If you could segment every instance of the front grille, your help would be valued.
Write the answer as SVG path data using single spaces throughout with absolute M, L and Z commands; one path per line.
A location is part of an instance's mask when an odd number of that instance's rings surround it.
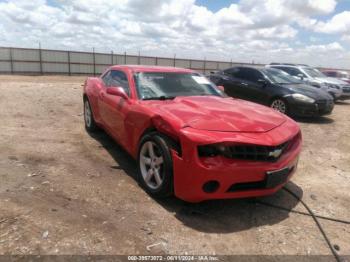
M 291 139 L 279 145 L 275 146 L 269 146 L 249 144 L 234 144 L 230 145 L 224 144 L 220 144 L 204 145 L 198 146 L 198 153 L 199 157 L 211 157 L 222 156 L 227 158 L 244 160 L 255 161 L 261 161 L 274 162 L 278 160 L 282 155 L 292 148 L 295 144 L 299 142 L 301 138 L 301 133 L 299 133 Z
M 348 93 L 350 93 L 350 86 L 343 86 L 343 92 Z
M 288 147 L 291 141 L 289 141 L 277 146 L 272 146 L 250 145 L 240 145 L 230 146 L 226 152 L 225 156 L 231 158 L 239 159 L 243 160 L 264 161 L 269 161 L 273 162 L 278 160 Z

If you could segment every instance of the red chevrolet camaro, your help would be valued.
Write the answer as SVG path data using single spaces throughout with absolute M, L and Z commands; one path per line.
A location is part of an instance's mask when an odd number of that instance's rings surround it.
M 297 168 L 298 158 L 301 148 L 301 133 L 298 125 L 288 117 L 267 107 L 246 101 L 227 97 L 213 84 L 200 74 L 192 70 L 166 67 L 132 66 L 111 66 L 99 77 L 91 77 L 85 82 L 83 95 L 85 126 L 89 132 L 95 131 L 98 127 L 102 128 L 120 144 L 137 162 L 139 171 L 138 181 L 147 192 L 156 197 L 162 197 L 172 195 L 189 202 L 197 202 L 210 199 L 253 197 L 272 194 L 281 188 L 291 177 Z

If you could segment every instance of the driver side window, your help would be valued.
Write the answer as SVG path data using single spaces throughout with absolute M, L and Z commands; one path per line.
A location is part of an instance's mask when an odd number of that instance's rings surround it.
M 115 87 L 122 87 L 127 94 L 130 95 L 130 90 L 128 81 L 127 76 L 124 72 L 117 70 L 111 70 L 102 77 L 102 79 L 104 83 L 107 88 L 110 87 L 114 86 Z
M 248 81 L 256 83 L 261 79 L 264 79 L 264 76 L 258 71 L 252 68 L 239 68 L 239 71 L 238 71 L 233 75 L 237 78 Z
M 302 77 L 306 77 L 305 74 L 302 73 L 299 69 L 290 67 L 280 67 L 282 68 L 277 67 L 277 69 L 280 69 L 284 71 L 293 76 L 299 77 L 297 76 L 301 74 L 304 76 Z

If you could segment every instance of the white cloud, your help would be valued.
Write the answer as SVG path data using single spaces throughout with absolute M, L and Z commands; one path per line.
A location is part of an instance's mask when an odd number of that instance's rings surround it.
M 131 52 L 135 53 L 140 50 L 143 54 L 170 56 L 175 53 L 179 56 L 198 58 L 217 59 L 264 62 L 269 62 L 284 59 L 299 59 L 299 63 L 312 63 L 318 55 L 327 56 L 327 49 L 346 54 L 347 50 L 338 43 L 332 43 L 328 45 L 318 45 L 316 40 L 311 47 L 303 47 L 304 39 L 299 39 L 296 24 L 304 28 L 321 32 L 330 32 L 346 34 L 348 28 L 341 23 L 348 21 L 345 14 L 335 15 L 330 21 L 324 22 L 317 21 L 313 16 L 319 16 L 333 12 L 336 4 L 336 0 L 242 0 L 236 4 L 232 4 L 216 12 L 212 12 L 203 6 L 199 6 L 192 0 L 58 0 L 59 6 L 49 6 L 45 0 L 13 0 L 5 2 L 0 2 L 0 33 L 6 37 L 0 37 L 0 45 L 29 46 L 37 46 L 39 40 L 44 48 L 70 48 L 78 50 L 89 50 L 93 47 L 100 51 Z M 329 59 L 324 61 L 328 63 L 337 63 L 330 54 Z M 350 66 L 349 61 L 344 61 L 344 65 Z M 346 43 L 348 39 L 344 36 L 342 40 Z
M 334 16 L 328 21 L 324 22 L 320 21 L 316 23 L 315 23 L 313 27 L 315 31 L 325 33 L 346 33 L 350 34 L 350 11 L 344 11 L 344 12 L 337 14 Z
M 266 0 L 262 1 L 248 0 L 242 0 L 241 3 L 240 10 L 245 13 L 249 15 L 252 19 L 254 23 L 254 27 L 268 27 L 275 26 L 279 24 L 287 24 L 291 22 L 297 22 L 301 19 L 312 16 L 317 15 L 321 15 L 331 13 L 334 9 L 336 5 L 336 0 Z

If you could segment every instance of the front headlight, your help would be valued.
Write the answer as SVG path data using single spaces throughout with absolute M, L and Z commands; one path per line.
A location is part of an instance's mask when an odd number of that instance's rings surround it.
M 315 100 L 307 96 L 300 94 L 292 94 L 292 97 L 296 100 L 309 103 L 314 103 L 315 101 Z
M 341 87 L 335 84 L 325 83 L 325 84 L 328 88 L 341 89 Z

